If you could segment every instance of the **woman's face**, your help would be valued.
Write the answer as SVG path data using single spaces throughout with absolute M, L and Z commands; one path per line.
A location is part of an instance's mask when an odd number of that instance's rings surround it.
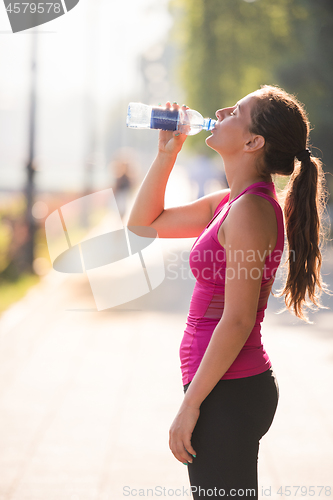
M 206 139 L 206 144 L 223 156 L 232 156 L 244 150 L 244 146 L 250 141 L 253 134 L 251 134 L 249 130 L 251 123 L 251 109 L 255 101 L 255 94 L 253 93 L 243 98 L 235 105 L 231 107 L 220 109 L 216 111 L 217 123 L 212 131 L 212 135 Z

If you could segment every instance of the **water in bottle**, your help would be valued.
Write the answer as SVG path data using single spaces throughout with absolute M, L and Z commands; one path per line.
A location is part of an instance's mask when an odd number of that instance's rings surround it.
M 206 130 L 208 131 L 213 129 L 216 121 L 209 118 L 203 118 L 201 114 L 195 110 L 189 109 L 185 110 L 181 109 L 169 109 L 158 106 L 156 107 L 147 105 L 140 103 L 130 103 L 128 109 L 126 125 L 131 128 L 144 128 L 168 130 L 172 131 L 177 130 L 188 135 L 194 135 L 198 133 L 202 130 Z

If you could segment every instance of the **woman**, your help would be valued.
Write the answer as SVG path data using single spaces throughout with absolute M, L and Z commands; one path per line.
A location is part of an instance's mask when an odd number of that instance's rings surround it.
M 168 179 L 186 137 L 179 132 L 161 131 L 159 135 L 158 154 L 142 184 L 130 215 L 128 225 L 150 226 L 156 229 L 160 237 L 198 237 L 190 253 L 190 265 L 196 281 L 180 353 L 185 397 L 170 430 L 170 447 L 176 459 L 187 465 L 194 499 L 205 497 L 258 498 L 257 483 L 257 466 L 259 442 L 271 425 L 278 403 L 278 385 L 268 356 L 261 342 L 260 327 L 284 245 L 284 222 L 272 179 L 272 174 L 291 175 L 286 191 L 284 210 L 288 249 L 288 275 L 283 292 L 286 304 L 299 317 L 306 320 L 304 311 L 307 296 L 314 305 L 319 306 L 318 297 L 323 288 L 320 274 L 321 256 L 319 247 L 321 219 L 323 208 L 323 174 L 320 161 L 312 156 L 308 149 L 309 125 L 305 112 L 295 98 L 277 87 L 265 86 L 240 100 L 236 105 L 216 111 L 217 123 L 205 143 L 222 156 L 229 189 L 213 193 L 187 205 L 164 209 L 164 194 Z

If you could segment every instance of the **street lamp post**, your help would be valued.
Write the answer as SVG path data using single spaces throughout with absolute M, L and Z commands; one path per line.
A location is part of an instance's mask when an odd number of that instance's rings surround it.
M 33 33 L 32 36 L 31 59 L 31 81 L 30 98 L 29 121 L 29 146 L 28 160 L 26 168 L 26 184 L 25 188 L 26 208 L 25 218 L 27 230 L 27 236 L 24 254 L 24 266 L 26 270 L 33 272 L 34 251 L 34 243 L 36 228 L 36 224 L 32 212 L 35 194 L 35 166 L 34 162 L 35 154 L 35 139 L 36 117 L 36 94 L 37 72 L 37 66 L 36 62 L 37 56 L 37 34 Z

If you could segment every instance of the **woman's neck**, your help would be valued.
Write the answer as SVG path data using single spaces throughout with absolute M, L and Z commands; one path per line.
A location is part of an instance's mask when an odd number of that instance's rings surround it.
M 230 193 L 229 200 L 232 200 L 248 187 L 253 184 L 260 182 L 273 182 L 271 177 L 269 174 L 265 179 L 257 174 L 255 166 L 247 164 L 239 165 L 239 168 L 232 169 L 227 167 L 229 166 L 225 164 L 225 171 L 228 184 L 230 189 Z

